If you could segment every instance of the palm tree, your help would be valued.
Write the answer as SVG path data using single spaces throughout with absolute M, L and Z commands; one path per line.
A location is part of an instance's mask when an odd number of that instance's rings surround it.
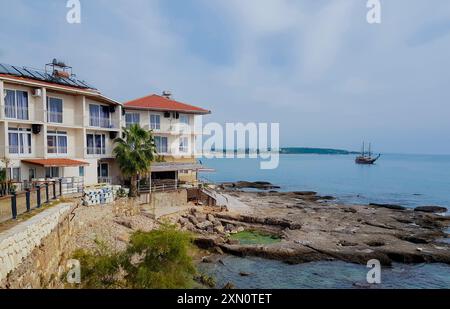
M 129 177 L 131 181 L 130 186 L 130 197 L 137 197 L 137 180 L 139 175 L 144 175 L 148 173 L 152 162 L 156 159 L 157 152 L 152 133 L 142 128 L 137 124 L 135 124 L 130 127 L 123 129 L 123 136 L 119 137 L 114 140 L 115 146 L 113 152 L 120 169 L 124 176 Z

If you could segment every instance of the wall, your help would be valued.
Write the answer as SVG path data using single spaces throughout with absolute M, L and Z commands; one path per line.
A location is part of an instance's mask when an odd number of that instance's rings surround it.
M 151 196 L 151 205 L 154 207 L 162 208 L 173 207 L 179 207 L 185 205 L 187 205 L 187 190 L 185 189 L 180 189 L 180 190 L 168 192 L 160 192 L 152 193 Z
M 0 288 L 41 288 L 48 287 L 49 282 L 53 282 L 55 277 L 62 275 L 64 269 L 60 268 L 61 260 L 64 255 L 66 243 L 71 233 L 72 227 L 70 221 L 70 214 L 73 204 L 69 203 L 65 203 L 53 207 L 44 211 L 4 232 L 0 233 Z

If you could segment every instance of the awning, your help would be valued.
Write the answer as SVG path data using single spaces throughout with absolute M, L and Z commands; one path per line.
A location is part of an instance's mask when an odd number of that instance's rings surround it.
M 46 167 L 71 167 L 84 166 L 89 165 L 89 163 L 81 161 L 70 159 L 57 158 L 53 158 L 51 159 L 26 159 L 21 161 L 24 163 L 31 164 Z
M 205 171 L 211 171 L 213 170 L 207 168 L 201 164 L 195 163 L 169 163 L 163 162 L 165 163 L 152 163 L 151 168 L 151 172 L 158 172 L 179 171 L 186 170 Z

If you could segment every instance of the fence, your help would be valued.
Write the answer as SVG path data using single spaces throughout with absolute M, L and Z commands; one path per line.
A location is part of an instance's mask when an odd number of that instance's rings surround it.
M 161 192 L 174 191 L 178 189 L 179 189 L 181 183 L 177 180 L 167 179 L 162 180 L 158 180 L 152 179 L 151 181 L 147 178 L 143 179 L 141 179 L 138 183 L 138 189 L 139 193 Z
M 7 183 L 0 184 L 1 188 L 5 187 L 4 191 L 4 195 L 0 196 L 0 223 L 10 219 L 15 219 L 20 215 L 41 207 L 42 205 L 47 204 L 61 196 L 64 195 L 76 193 L 81 193 L 84 187 L 84 182 L 77 177 L 73 177 L 71 178 L 63 178 L 56 180 L 41 182 L 25 182 L 21 184 L 23 191 L 17 191 L 18 185 L 16 183 L 14 187 L 15 191 L 11 191 L 11 186 L 8 186 L 9 182 Z

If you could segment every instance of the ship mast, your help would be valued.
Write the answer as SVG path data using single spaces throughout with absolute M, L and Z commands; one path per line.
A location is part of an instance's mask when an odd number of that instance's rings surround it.
M 371 149 L 371 143 L 369 143 L 369 152 L 368 153 L 370 158 L 372 156 Z
M 365 155 L 365 142 L 363 142 L 361 155 L 364 157 Z

